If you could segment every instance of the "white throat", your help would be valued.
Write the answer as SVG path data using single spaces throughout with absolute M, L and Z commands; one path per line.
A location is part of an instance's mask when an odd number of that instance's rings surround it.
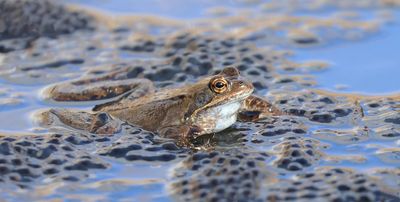
M 218 132 L 223 130 L 229 127 L 236 122 L 237 118 L 237 112 L 239 111 L 241 104 L 241 102 L 232 102 L 234 103 L 230 103 L 222 105 L 221 105 L 212 109 L 213 111 L 212 115 L 215 115 L 216 119 L 215 127 L 213 132 Z

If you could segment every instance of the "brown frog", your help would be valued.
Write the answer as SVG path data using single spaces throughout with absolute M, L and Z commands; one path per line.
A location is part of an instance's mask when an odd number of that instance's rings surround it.
M 273 115 L 279 115 L 280 111 L 263 99 L 252 94 L 254 89 L 251 83 L 244 78 L 240 76 L 239 71 L 233 67 L 227 67 L 218 74 L 213 76 L 204 78 L 193 84 L 188 84 L 179 88 L 171 89 L 163 89 L 155 93 L 151 81 L 145 79 L 126 81 L 125 85 L 113 85 L 112 80 L 106 88 L 94 83 L 105 80 L 101 78 L 81 80 L 76 81 L 54 86 L 48 90 L 50 97 L 59 101 L 84 100 L 103 99 L 109 96 L 106 92 L 113 92 L 112 95 L 125 94 L 118 100 L 99 105 L 93 108 L 99 118 L 90 118 L 91 124 L 86 125 L 92 127 L 89 131 L 95 131 L 92 126 L 101 127 L 113 118 L 104 115 L 104 112 L 118 119 L 141 127 L 150 131 L 156 132 L 165 137 L 178 139 L 185 138 L 195 138 L 201 135 L 219 132 L 227 128 L 236 122 L 238 118 L 243 121 L 250 121 Z M 85 87 L 83 88 L 79 85 L 89 84 L 93 84 L 91 88 Z M 125 91 L 130 88 L 133 92 Z M 69 121 L 69 125 L 74 125 L 71 121 Z M 109 130 L 99 130 L 102 131 L 111 131 Z M 109 81 L 110 75 L 107 76 Z

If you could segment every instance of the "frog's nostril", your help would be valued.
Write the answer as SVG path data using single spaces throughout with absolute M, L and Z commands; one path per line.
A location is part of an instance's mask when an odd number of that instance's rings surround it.
M 239 81 L 239 84 L 240 86 L 244 86 L 245 85 L 243 81 Z

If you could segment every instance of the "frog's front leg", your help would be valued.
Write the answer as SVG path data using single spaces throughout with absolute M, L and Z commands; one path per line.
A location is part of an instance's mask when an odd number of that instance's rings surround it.
M 200 128 L 196 126 L 184 125 L 180 125 L 176 126 L 169 126 L 162 128 L 157 131 L 162 137 L 169 138 L 176 140 L 178 145 L 183 146 L 188 146 L 192 145 L 191 141 L 193 140 L 200 134 L 201 130 Z
M 119 70 L 94 76 L 84 76 L 76 80 L 61 83 L 48 87 L 44 92 L 45 97 L 57 101 L 89 101 L 106 99 L 115 97 L 124 94 L 129 94 L 134 93 L 134 97 L 142 96 L 150 92 L 154 92 L 154 87 L 151 81 L 147 79 L 129 78 L 129 70 Z
M 264 99 L 258 96 L 252 95 L 251 95 L 243 102 L 240 110 L 239 113 L 238 119 L 241 121 L 254 121 L 270 116 L 275 116 L 284 114 L 280 110 Z

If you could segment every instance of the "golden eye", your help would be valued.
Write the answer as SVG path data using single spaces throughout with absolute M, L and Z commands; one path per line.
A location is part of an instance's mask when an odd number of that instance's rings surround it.
M 211 90 L 212 90 L 217 93 L 222 93 L 226 91 L 228 86 L 228 84 L 226 80 L 222 78 L 218 78 L 216 79 L 215 79 L 210 82 L 210 86 Z

